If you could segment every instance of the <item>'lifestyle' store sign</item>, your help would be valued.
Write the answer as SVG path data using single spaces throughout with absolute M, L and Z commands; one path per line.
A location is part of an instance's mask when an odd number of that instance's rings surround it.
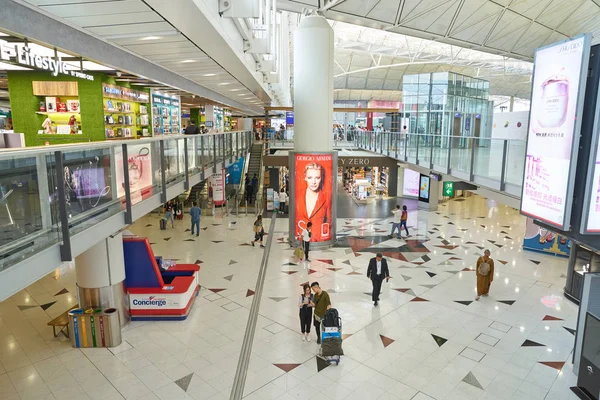
M 22 47 L 12 44 L 3 40 L 0 40 L 0 60 L 11 62 L 13 57 L 15 62 L 21 65 L 38 69 L 50 71 L 53 76 L 58 76 L 58 73 L 92 81 L 94 80 L 94 76 L 78 71 L 66 69 L 71 66 L 63 61 L 60 56 L 56 59 L 49 56 L 42 56 L 31 52 L 30 48 L 26 46 Z

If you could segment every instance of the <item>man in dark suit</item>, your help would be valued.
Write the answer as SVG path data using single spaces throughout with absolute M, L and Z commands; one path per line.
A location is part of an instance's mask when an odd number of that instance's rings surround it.
M 367 277 L 371 279 L 373 288 L 372 295 L 372 299 L 374 302 L 374 306 L 378 306 L 379 297 L 383 280 L 389 281 L 390 277 L 389 273 L 389 269 L 387 264 L 387 260 L 383 259 L 382 255 L 381 253 L 377 253 L 375 258 L 371 258 L 367 271 Z

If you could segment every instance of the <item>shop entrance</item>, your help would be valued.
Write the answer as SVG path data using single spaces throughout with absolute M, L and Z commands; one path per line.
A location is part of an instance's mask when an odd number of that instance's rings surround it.
M 367 204 L 377 200 L 388 198 L 389 183 L 390 177 L 390 168 L 386 167 L 366 167 L 338 167 L 338 177 L 344 188 L 351 196 L 357 204 Z

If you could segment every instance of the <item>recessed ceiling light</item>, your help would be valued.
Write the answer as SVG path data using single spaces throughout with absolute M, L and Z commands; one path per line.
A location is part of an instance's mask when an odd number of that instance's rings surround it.
M 242 89 L 237 88 L 239 89 L 232 89 L 229 91 L 236 92 L 234 91 L 239 91 Z
M 197 62 L 197 60 L 190 59 L 186 59 L 186 60 L 181 61 L 181 63 L 190 63 Z
M 210 73 L 202 75 L 205 77 L 210 77 L 218 75 L 215 73 Z
M 149 40 L 157 40 L 162 38 L 158 36 L 146 36 L 148 37 L 144 37 L 139 40 L 143 40 L 146 41 Z
M 222 82 L 218 84 L 221 86 L 228 85 L 231 83 L 229 82 Z

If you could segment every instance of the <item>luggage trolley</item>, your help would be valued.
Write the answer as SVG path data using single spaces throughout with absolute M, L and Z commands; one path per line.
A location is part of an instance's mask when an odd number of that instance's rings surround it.
M 321 322 L 321 344 L 319 348 L 319 356 L 329 362 L 338 365 L 343 354 L 342 345 L 342 321 L 339 316 L 337 319 L 337 325 L 331 326 L 325 326 L 325 322 L 326 318 L 323 318 Z M 328 313 L 332 310 L 331 308 Z

